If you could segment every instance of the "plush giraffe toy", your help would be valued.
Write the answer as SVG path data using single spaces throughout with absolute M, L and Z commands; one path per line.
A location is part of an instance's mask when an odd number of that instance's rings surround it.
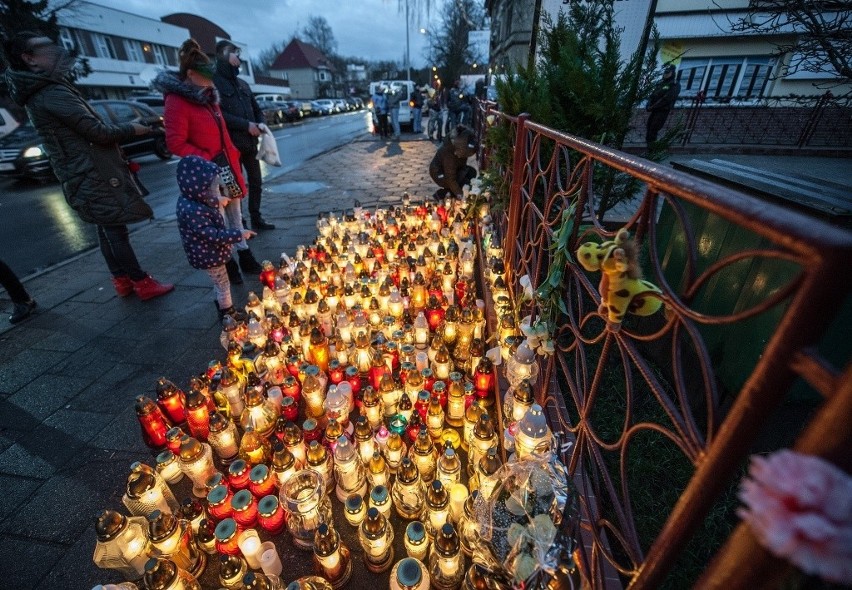
M 599 313 L 607 318 L 609 325 L 619 327 L 626 313 L 642 316 L 652 315 L 662 307 L 662 299 L 649 295 L 662 293 L 657 286 L 641 278 L 641 269 L 638 262 L 638 250 L 626 229 L 622 229 L 616 234 L 615 239 L 598 244 L 594 242 L 585 242 L 577 250 L 577 260 L 588 272 L 603 271 L 599 287 L 601 298 Z

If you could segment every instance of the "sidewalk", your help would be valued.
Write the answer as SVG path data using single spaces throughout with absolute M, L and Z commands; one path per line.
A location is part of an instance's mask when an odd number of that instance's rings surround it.
M 0 580 L 2 588 L 82 589 L 116 580 L 114 575 L 93 566 L 94 516 L 103 508 L 119 509 L 129 465 L 135 460 L 153 460 L 141 439 L 133 405 L 134 398 L 142 393 L 153 398 L 155 379 L 164 375 L 182 387 L 211 360 L 225 357 L 217 339 L 220 329 L 208 277 L 188 266 L 174 220 L 154 221 L 131 236 L 142 266 L 160 280 L 177 284 L 173 294 L 144 303 L 133 297 L 121 299 L 115 295 L 99 251 L 94 250 L 26 281 L 26 288 L 40 303 L 37 315 L 12 329 L 5 314 L 0 323 Z M 263 213 L 278 229 L 260 234 L 251 245 L 257 259 L 278 261 L 281 251 L 293 253 L 297 245 L 313 242 L 317 213 L 349 209 L 357 199 L 366 207 L 397 204 L 406 190 L 415 199 L 428 199 L 434 190 L 427 169 L 437 145 L 424 139 L 385 143 L 367 136 L 311 160 L 307 166 L 283 175 L 264 186 Z M 256 277 L 246 277 L 245 285 L 232 287 L 236 304 L 244 304 L 249 291 L 261 289 Z M 7 299 L 1 308 L 12 308 Z

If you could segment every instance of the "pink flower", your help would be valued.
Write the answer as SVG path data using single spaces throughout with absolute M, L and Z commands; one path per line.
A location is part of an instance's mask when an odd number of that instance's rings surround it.
M 759 541 L 775 556 L 786 559 L 807 573 L 819 576 L 830 581 L 846 584 L 852 583 L 852 477 L 824 460 L 784 449 L 767 457 L 752 456 L 749 477 L 742 481 L 739 497 L 746 506 L 738 510 L 738 515 L 749 524 Z

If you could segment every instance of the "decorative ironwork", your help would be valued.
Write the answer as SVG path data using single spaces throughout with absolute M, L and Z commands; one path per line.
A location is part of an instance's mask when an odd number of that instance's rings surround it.
M 852 257 L 852 233 L 738 192 L 531 122 L 525 115 L 511 117 L 483 103 L 483 113 L 495 117 L 495 125 L 510 125 L 514 139 L 512 165 L 501 171 L 512 192 L 501 224 L 507 280 L 513 293 L 519 293 L 518 279 L 526 273 L 536 288 L 549 271 L 551 237 L 564 209 L 576 201 L 576 217 L 570 242 L 571 256 L 583 241 L 612 239 L 616 232 L 600 223 L 594 214 L 597 196 L 593 180 L 597 169 L 608 169 L 633 176 L 645 185 L 634 215 L 624 225 L 647 253 L 647 278 L 660 287 L 665 311 L 648 318 L 627 317 L 622 325 L 611 325 L 598 311 L 601 301 L 596 279 L 572 262 L 564 268 L 564 308 L 555 337 L 558 352 L 539 363 L 547 389 L 537 394 L 555 430 L 572 435 L 576 444 L 564 460 L 580 483 L 584 532 L 591 542 L 580 550 L 581 566 L 595 588 L 605 588 L 614 568 L 630 588 L 657 588 L 742 461 L 765 420 L 799 376 L 827 395 L 852 396 L 852 372 L 833 374 L 810 348 L 818 342 L 852 288 L 849 278 L 839 279 L 838 269 L 849 268 Z M 670 445 L 687 461 L 692 473 L 661 529 L 641 538 L 631 494 L 632 456 L 638 441 L 650 436 Z M 752 320 L 772 314 L 778 319 L 761 352 L 736 390 L 723 389 L 711 351 L 714 344 Z M 749 243 L 711 259 L 706 252 L 717 247 L 695 229 L 696 211 L 754 237 Z M 737 301 L 724 309 L 706 294 L 726 283 L 729 289 L 752 289 L 754 299 Z M 751 285 L 744 285 L 743 273 L 751 265 L 761 265 L 765 272 Z M 520 315 L 538 312 L 532 302 Z M 852 440 L 848 427 L 842 435 L 847 446 Z M 661 218 L 667 219 L 666 236 L 661 229 Z M 721 567 L 732 567 L 730 558 Z

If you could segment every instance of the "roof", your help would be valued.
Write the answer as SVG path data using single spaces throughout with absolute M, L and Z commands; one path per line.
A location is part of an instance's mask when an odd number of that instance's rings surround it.
M 271 66 L 270 70 L 313 69 L 325 68 L 335 72 L 334 67 L 322 52 L 317 48 L 296 38 L 294 38 L 278 56 Z
M 260 75 L 255 74 L 254 79 L 256 84 L 261 84 L 273 86 L 289 88 L 289 81 L 283 79 Z
M 217 42 L 222 39 L 226 39 L 231 40 L 231 36 L 223 29 L 211 21 L 198 15 L 186 13 L 174 13 L 161 17 L 161 21 L 174 25 L 188 29 L 191 37 L 195 39 L 199 44 L 204 52 L 211 55 L 215 53 L 215 47 Z

